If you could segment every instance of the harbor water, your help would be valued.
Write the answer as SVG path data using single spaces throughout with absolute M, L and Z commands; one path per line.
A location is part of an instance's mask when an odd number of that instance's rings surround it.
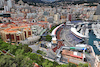
M 100 43 L 100 39 L 96 38 L 96 37 L 93 32 L 93 31 L 92 29 L 89 33 L 89 39 L 88 44 L 92 46 L 96 55 L 100 55 L 100 52 L 94 44 L 93 41 L 99 41 Z

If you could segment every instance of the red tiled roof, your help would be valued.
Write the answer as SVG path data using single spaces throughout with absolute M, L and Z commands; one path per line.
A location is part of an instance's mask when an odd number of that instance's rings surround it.
M 8 31 L 6 32 L 12 33 L 16 33 L 18 31 Z
M 50 23 L 47 21 L 39 21 L 37 22 L 46 23 Z
M 3 25 L 0 27 L 7 27 L 7 25 Z

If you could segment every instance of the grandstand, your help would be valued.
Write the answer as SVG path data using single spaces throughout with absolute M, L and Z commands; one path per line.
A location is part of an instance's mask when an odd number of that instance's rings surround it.
M 72 27 L 71 30 L 72 34 L 76 36 L 76 37 L 81 39 L 84 38 L 88 38 L 89 29 L 88 28 L 88 24 L 80 24 L 78 25 L 78 24 L 74 26 L 76 27 Z
M 66 34 L 66 37 L 67 41 L 74 45 L 79 44 L 81 41 L 82 43 L 82 40 L 76 37 L 72 34 L 70 30 L 68 30 Z
M 62 24 L 58 26 L 52 31 L 51 35 L 52 37 L 52 45 L 56 43 L 53 41 L 56 41 L 57 46 L 52 49 L 55 53 L 56 51 L 56 50 L 60 48 L 61 46 L 65 46 L 64 45 L 62 41 L 58 41 L 57 43 L 57 40 L 60 40 L 60 36 L 59 36 L 61 32 L 62 28 L 63 30 L 62 26 L 64 26 L 64 24 Z
M 52 45 L 53 43 L 53 42 L 57 41 L 56 43 L 57 44 L 56 47 L 53 48 L 53 51 L 56 52 L 56 50 L 60 48 L 61 46 L 65 46 L 64 45 L 62 41 L 58 41 L 58 40 L 60 40 L 62 36 L 59 34 L 63 33 L 61 30 L 65 31 L 63 30 L 66 29 L 65 36 L 64 34 L 65 38 L 63 39 L 67 40 L 66 43 L 67 44 L 68 43 L 71 45 L 66 45 L 70 47 L 72 46 L 72 47 L 77 45 L 78 44 L 82 43 L 84 38 L 88 38 L 88 33 L 89 31 L 87 27 L 87 24 L 79 24 L 78 26 L 78 24 L 73 27 L 67 26 L 63 28 L 62 29 L 63 24 L 60 25 L 53 30 L 51 35 L 52 37 Z M 68 29 L 67 30 L 67 28 L 68 28 Z M 53 41 L 54 40 L 56 41 Z

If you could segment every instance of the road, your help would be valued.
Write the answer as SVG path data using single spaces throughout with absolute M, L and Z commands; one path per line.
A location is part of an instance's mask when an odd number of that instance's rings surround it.
M 32 50 L 33 54 L 34 53 L 38 50 L 39 50 L 40 45 L 29 45 L 29 46 Z
M 37 45 L 37 44 L 33 45 L 29 45 L 30 49 L 31 48 L 33 53 L 36 53 L 37 50 L 40 50 L 46 53 L 49 58 L 55 59 L 56 55 L 52 50 L 53 49 L 47 49 L 40 47 L 40 44 Z M 44 43 L 46 43 L 45 41 Z
M 73 47 L 74 45 L 68 42 L 68 40 L 66 38 L 66 33 L 68 33 L 69 29 L 65 27 L 66 28 L 63 28 L 61 32 L 63 34 L 60 34 L 61 39 L 65 40 L 63 42 L 65 46 Z
M 49 49 L 41 48 L 39 49 L 47 54 L 47 58 L 48 57 L 52 59 L 55 59 L 56 58 L 56 54 L 51 50 L 53 49 Z
M 94 57 L 90 55 L 85 53 L 86 58 L 88 63 L 92 64 L 91 65 L 91 67 L 94 67 L 95 59 Z

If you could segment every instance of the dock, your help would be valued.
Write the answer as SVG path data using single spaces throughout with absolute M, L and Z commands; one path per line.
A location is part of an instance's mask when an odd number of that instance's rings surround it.
M 94 45 L 96 46 L 99 51 L 100 51 L 100 46 L 98 41 L 94 41 Z

